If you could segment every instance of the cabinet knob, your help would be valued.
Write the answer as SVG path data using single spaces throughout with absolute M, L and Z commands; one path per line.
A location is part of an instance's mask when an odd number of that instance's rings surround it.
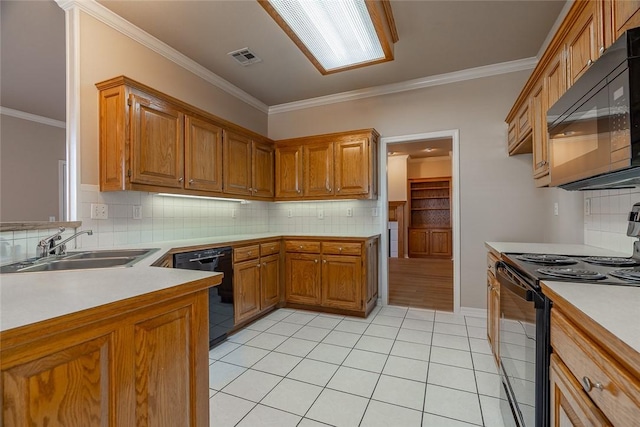
M 193 184 L 194 182 L 193 178 L 192 180 L 191 178 L 189 181 L 190 184 Z
M 604 387 L 600 382 L 592 383 L 590 379 L 586 376 L 585 375 L 582 379 L 582 384 L 584 391 L 588 393 L 589 392 L 594 388 L 598 389 L 599 390 L 604 390 Z
M 252 255 L 252 251 L 248 251 L 248 253 L 247 251 L 248 255 Z
M 341 247 L 338 248 L 339 252 L 342 252 L 343 248 Z
M 325 264 L 328 262 L 325 260 L 323 260 L 323 263 Z
M 261 266 L 261 264 L 259 263 L 255 266 L 258 268 L 262 267 Z
M 261 264 L 266 267 L 267 263 L 266 265 L 266 261 L 265 263 Z
M 180 177 L 178 180 L 178 182 L 183 182 L 184 178 L 183 180 L 183 177 Z
M 341 190 L 341 189 L 339 186 L 337 189 L 337 192 L 340 192 Z
M 587 62 L 587 66 L 591 66 L 593 64 L 593 60 L 591 59 L 590 58 Z
M 300 244 L 299 249 L 303 249 L 303 246 L 301 245 Z
M 601 46 L 599 50 L 599 54 L 601 55 L 603 54 L 605 50 L 604 46 Z
M 331 192 L 332 190 L 331 186 L 330 188 L 329 186 L 327 189 L 327 192 Z
M 318 259 L 315 259 L 314 262 L 317 263 L 318 263 Z
M 298 188 L 297 193 L 300 194 L 301 192 L 300 188 L 299 190 Z

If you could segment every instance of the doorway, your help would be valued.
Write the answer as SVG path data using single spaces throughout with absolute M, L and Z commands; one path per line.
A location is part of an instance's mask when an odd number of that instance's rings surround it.
M 387 233 L 387 300 L 389 304 L 415 307 L 445 311 L 459 311 L 459 256 L 459 249 L 457 201 L 458 196 L 457 181 L 457 130 L 401 137 L 387 138 L 382 148 L 387 155 L 387 191 L 384 201 L 386 205 Z

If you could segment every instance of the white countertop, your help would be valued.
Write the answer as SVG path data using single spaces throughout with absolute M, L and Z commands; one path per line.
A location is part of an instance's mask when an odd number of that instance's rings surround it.
M 563 298 L 640 354 L 640 322 L 638 318 L 638 312 L 640 305 L 640 287 L 604 285 L 598 284 L 543 281 L 544 285 Z
M 256 234 L 231 235 L 161 242 L 155 242 L 106 248 L 95 248 L 103 250 L 126 248 L 158 248 L 159 250 L 142 259 L 130 267 L 117 267 L 86 270 L 0 274 L 0 332 L 111 303 L 172 287 L 221 274 L 209 272 L 151 267 L 151 265 L 172 249 L 183 249 L 187 252 L 190 247 L 212 246 L 258 239 L 277 238 L 282 236 L 299 237 L 311 236 L 341 238 L 365 238 L 377 236 L 377 234 L 355 234 L 349 236 L 313 233 L 305 234 L 264 233 Z M 72 251 L 88 250 L 93 248 L 81 248 Z
M 531 253 L 561 255 L 586 256 L 610 256 L 631 257 L 633 249 L 630 245 L 627 253 L 614 251 L 597 247 L 579 244 L 534 243 L 518 242 L 484 242 L 488 248 L 500 253 Z

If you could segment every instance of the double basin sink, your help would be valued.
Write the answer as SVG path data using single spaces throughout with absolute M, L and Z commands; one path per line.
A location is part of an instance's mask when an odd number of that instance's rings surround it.
M 115 267 L 129 267 L 150 254 L 157 251 L 159 249 L 124 249 L 120 250 L 103 250 L 87 251 L 69 252 L 63 255 L 29 259 L 24 261 L 0 267 L 0 273 L 37 272 L 104 268 Z

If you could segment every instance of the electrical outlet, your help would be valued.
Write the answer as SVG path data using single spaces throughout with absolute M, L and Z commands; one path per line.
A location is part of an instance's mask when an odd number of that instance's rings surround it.
M 134 205 L 133 208 L 133 219 L 138 220 L 142 219 L 142 206 L 140 205 Z
M 108 205 L 106 204 L 91 204 L 91 219 L 108 219 Z
M 292 209 L 288 209 L 287 213 L 287 217 L 290 218 L 294 217 L 293 216 L 293 212 Z
M 553 206 L 554 206 L 554 215 L 557 216 L 559 215 L 559 206 L 558 202 L 555 202 Z
M 54 222 L 56 221 L 56 217 L 54 216 L 49 216 L 49 222 Z
M 323 220 L 324 218 L 324 211 L 323 209 L 319 209 L 317 212 L 317 217 L 318 219 Z
M 591 215 L 591 200 L 590 198 L 586 198 L 585 201 L 584 210 L 584 214 L 587 216 Z
M 378 215 L 378 208 L 376 207 L 372 208 L 371 209 L 371 216 L 373 217 L 377 217 Z
M 347 208 L 347 214 L 346 212 L 347 217 L 352 217 L 353 215 L 353 209 L 351 208 Z
M 236 218 L 237 214 L 236 213 L 236 209 L 232 209 L 231 212 L 231 216 L 232 218 Z

